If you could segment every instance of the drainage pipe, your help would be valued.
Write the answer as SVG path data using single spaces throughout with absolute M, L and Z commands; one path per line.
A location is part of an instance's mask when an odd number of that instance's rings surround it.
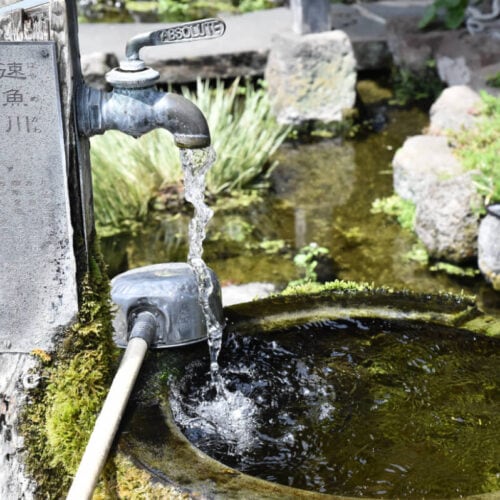
M 125 352 L 113 381 L 86 448 L 78 469 L 68 493 L 67 500 L 86 500 L 91 499 L 101 471 L 104 466 L 115 435 L 149 345 L 155 340 L 157 325 L 154 314 L 147 311 L 139 313 L 134 323 Z

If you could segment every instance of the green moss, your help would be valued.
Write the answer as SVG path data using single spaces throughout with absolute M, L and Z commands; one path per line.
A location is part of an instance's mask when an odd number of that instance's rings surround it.
M 314 293 L 318 293 L 330 291 L 355 291 L 357 292 L 371 290 L 375 287 L 367 283 L 350 281 L 336 280 L 335 281 L 322 284 L 317 282 L 310 282 L 290 285 L 278 295 L 291 296 L 297 296 Z
M 59 498 L 64 495 L 77 468 L 105 396 L 114 370 L 117 352 L 112 341 L 112 331 L 109 295 L 109 283 L 104 271 L 104 264 L 98 251 L 94 250 L 90 271 L 85 277 L 81 286 L 81 302 L 78 320 L 65 334 L 62 341 L 51 360 L 45 355 L 46 364 L 41 375 L 45 383 L 32 394 L 32 401 L 25 407 L 21 427 L 28 452 L 27 465 L 30 473 L 37 482 L 39 495 L 45 498 Z M 41 353 L 32 353 L 39 358 Z

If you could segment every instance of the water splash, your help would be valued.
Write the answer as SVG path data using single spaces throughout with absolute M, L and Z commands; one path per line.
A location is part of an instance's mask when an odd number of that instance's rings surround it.
M 213 211 L 205 204 L 206 175 L 216 158 L 215 150 L 211 147 L 193 150 L 183 148 L 180 153 L 182 166 L 184 173 L 185 197 L 194 207 L 194 215 L 190 222 L 189 229 L 189 244 L 188 261 L 194 271 L 198 286 L 199 294 L 199 300 L 206 322 L 210 359 L 210 369 L 212 384 L 217 393 L 221 392 L 223 384 L 219 373 L 218 358 L 221 346 L 222 336 L 222 326 L 216 317 L 209 303 L 209 298 L 213 290 L 213 286 L 209 271 L 202 258 L 203 250 L 203 242 L 206 236 L 206 227 L 213 215 Z

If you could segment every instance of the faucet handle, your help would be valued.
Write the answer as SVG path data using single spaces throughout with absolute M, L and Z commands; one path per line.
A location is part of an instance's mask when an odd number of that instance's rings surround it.
M 119 67 L 113 69 L 105 75 L 107 81 L 115 88 L 129 89 L 144 88 L 154 85 L 160 76 L 158 72 L 152 68 L 146 67 L 145 63 L 139 58 L 139 50 L 144 47 L 216 38 L 221 36 L 225 33 L 226 25 L 221 19 L 210 18 L 182 24 L 155 31 L 139 34 L 130 39 L 126 46 L 126 59 L 121 61 Z
M 139 51 L 142 47 L 149 46 L 163 45 L 175 43 L 196 41 L 217 38 L 221 36 L 225 33 L 226 25 L 221 19 L 215 18 L 208 18 L 165 28 L 161 30 L 140 34 L 135 36 L 127 42 L 126 49 L 126 55 L 127 61 L 140 61 Z

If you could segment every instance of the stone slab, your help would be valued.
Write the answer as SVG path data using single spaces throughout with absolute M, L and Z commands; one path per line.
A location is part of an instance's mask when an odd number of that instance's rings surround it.
M 56 334 L 73 320 L 78 310 L 75 264 L 70 217 L 65 151 L 57 73 L 55 44 L 51 42 L 1 42 L 0 47 L 0 148 L 0 224 L 2 239 L 0 250 L 0 352 L 30 352 L 36 348 L 51 351 Z

